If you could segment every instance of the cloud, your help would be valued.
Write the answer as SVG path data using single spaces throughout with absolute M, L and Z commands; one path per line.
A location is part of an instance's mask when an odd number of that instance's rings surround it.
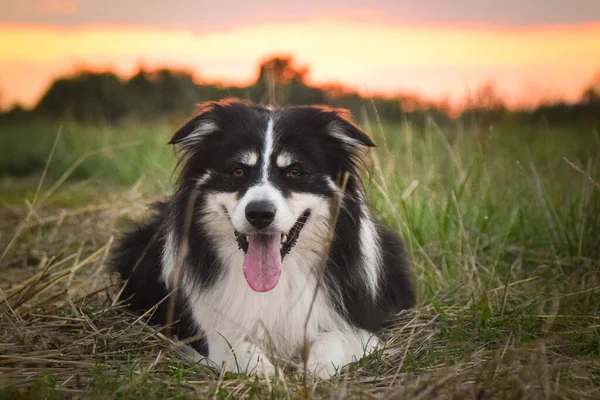
M 61 14 L 70 15 L 75 14 L 79 7 L 78 1 L 74 0 L 42 0 L 40 6 L 40 11 L 44 13 L 53 14 Z
M 563 0 L 506 0 L 500 1 L 462 0 L 444 0 L 306 0 L 295 2 L 276 0 L 221 0 L 214 2 L 203 0 L 172 0 L 168 2 L 161 0 L 79 0 L 77 4 L 72 0 L 2 0 L 0 4 L 0 22 L 57 24 L 72 26 L 101 23 L 143 25 L 186 28 L 198 32 L 215 31 L 253 24 L 303 20 L 307 18 L 329 14 L 344 16 L 376 15 L 398 24 L 413 22 L 443 24 L 473 24 L 503 26 L 520 26 L 574 24 L 600 21 L 600 0 L 578 0 L 570 4 Z M 62 11 L 62 13 L 28 13 L 21 8 L 21 3 L 50 3 L 49 10 Z
M 54 16 L 74 16 L 79 8 L 79 4 L 77 0 L 22 0 L 14 2 L 15 12 L 30 15 L 36 15 L 51 18 Z

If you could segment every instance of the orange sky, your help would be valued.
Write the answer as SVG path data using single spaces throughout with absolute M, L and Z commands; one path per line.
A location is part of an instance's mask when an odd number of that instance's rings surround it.
M 510 104 L 530 103 L 550 98 L 576 99 L 600 66 L 600 22 L 587 24 L 521 27 L 501 27 L 432 23 L 399 23 L 371 16 L 367 18 L 323 16 L 276 23 L 252 23 L 237 27 L 202 33 L 184 28 L 97 24 L 69 27 L 54 25 L 3 23 L 0 27 L 0 102 L 3 107 L 18 101 L 29 107 L 34 104 L 56 75 L 71 72 L 80 67 L 111 68 L 128 75 L 141 64 L 151 67 L 167 65 L 192 69 L 200 79 L 225 81 L 231 83 L 247 83 L 255 78 L 259 61 L 272 53 L 293 54 L 299 62 L 311 66 L 310 80 L 314 83 L 339 82 L 363 91 L 391 93 L 400 91 L 420 94 L 426 97 L 458 99 L 488 80 L 495 80 Z

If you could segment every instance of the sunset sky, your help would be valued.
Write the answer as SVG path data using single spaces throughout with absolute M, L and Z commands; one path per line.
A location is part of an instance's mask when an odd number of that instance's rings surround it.
M 299 63 L 310 66 L 309 80 L 313 83 L 342 83 L 365 93 L 412 93 L 436 100 L 443 98 L 458 100 L 487 81 L 495 81 L 509 104 L 531 104 L 541 100 L 561 98 L 575 101 L 600 67 L 600 0 L 514 0 L 492 1 L 470 0 L 319 0 L 289 2 L 282 0 L 173 0 L 169 2 L 154 0 L 1 0 L 0 5 L 0 106 L 6 107 L 15 102 L 33 106 L 56 75 L 70 73 L 80 68 L 113 69 L 126 76 L 142 65 L 149 67 L 169 66 L 194 70 L 197 80 L 245 84 L 255 79 L 259 62 L 273 53 L 293 55 Z

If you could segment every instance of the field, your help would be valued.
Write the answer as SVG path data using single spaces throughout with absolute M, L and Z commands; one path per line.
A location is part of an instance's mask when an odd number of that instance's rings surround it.
M 509 122 L 495 127 L 468 124 L 442 128 L 431 121 L 424 127 L 378 123 L 376 117 L 363 125 L 379 146 L 368 154 L 364 180 L 377 215 L 406 238 L 418 291 L 418 307 L 397 317 L 394 328 L 384 333 L 388 351 L 350 365 L 334 380 L 320 382 L 291 370 L 267 381 L 235 374 L 218 374 L 203 367 L 182 362 L 176 356 L 177 345 L 114 302 L 118 282 L 103 270 L 114 239 L 127 218 L 141 218 L 146 204 L 170 192 L 176 158 L 166 143 L 175 126 L 169 123 L 107 127 L 91 127 L 43 121 L 0 127 L 0 383 L 2 398 L 116 397 L 121 398 L 289 398 L 332 397 L 433 399 L 438 398 L 600 398 L 600 134 L 589 127 L 515 126 Z

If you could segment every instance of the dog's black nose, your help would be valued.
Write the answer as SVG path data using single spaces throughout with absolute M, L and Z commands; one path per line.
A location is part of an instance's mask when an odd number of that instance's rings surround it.
M 251 225 L 258 229 L 266 228 L 274 219 L 276 211 L 275 207 L 272 203 L 268 201 L 261 200 L 259 201 L 252 201 L 246 206 L 245 211 L 246 218 Z

